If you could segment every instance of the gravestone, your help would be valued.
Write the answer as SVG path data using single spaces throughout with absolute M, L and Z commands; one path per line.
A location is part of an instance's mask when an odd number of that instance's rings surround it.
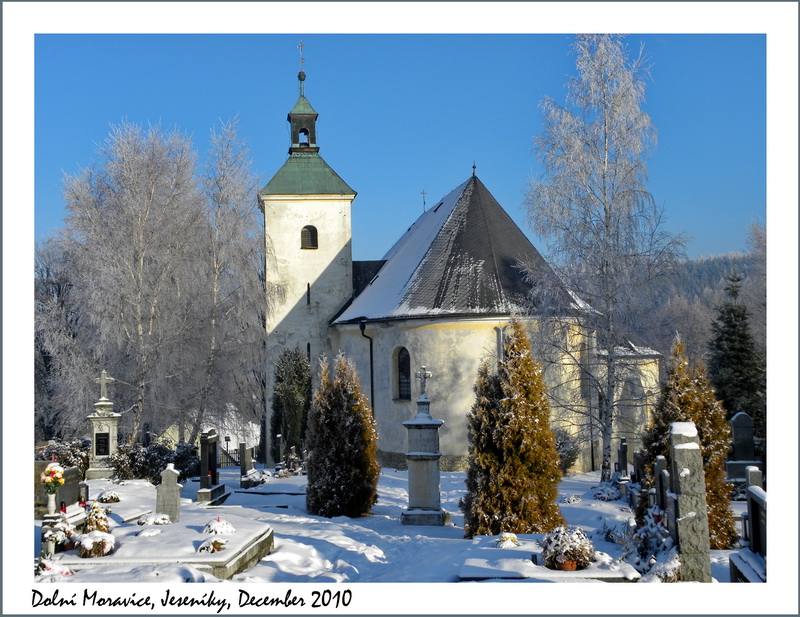
M 197 493 L 197 501 L 202 502 L 208 502 L 215 501 L 225 493 L 225 484 L 219 484 L 218 469 L 218 446 L 219 436 L 214 428 L 202 433 L 200 437 L 200 488 Z
M 746 412 L 739 412 L 731 418 L 730 423 L 732 434 L 732 450 L 731 459 L 726 462 L 726 473 L 729 480 L 741 482 L 745 480 L 746 474 L 745 470 L 749 466 L 756 466 L 763 470 L 763 463 L 756 460 L 755 452 L 753 420 Z
M 711 582 L 708 523 L 705 478 L 697 430 L 693 422 L 677 422 L 671 424 L 670 437 L 670 477 L 672 484 L 670 497 L 674 504 L 674 512 L 669 512 L 668 518 L 673 518 L 681 564 L 680 575 L 681 581 Z
M 730 424 L 731 424 L 733 443 L 733 459 L 741 461 L 753 460 L 755 457 L 755 452 L 753 436 L 753 420 L 749 415 L 743 412 L 739 412 L 731 418 Z
M 253 467 L 253 455 L 254 447 L 248 448 L 247 447 L 245 442 L 240 442 L 238 447 L 239 451 L 240 471 L 240 475 L 245 476 Z
M 752 465 L 745 468 L 746 480 L 746 487 L 755 486 L 763 489 L 763 474 L 761 470 L 757 467 Z
M 218 445 L 219 437 L 214 428 L 201 434 L 200 441 L 201 488 L 211 488 L 211 486 L 218 484 Z
M 433 419 L 430 414 L 430 403 L 426 393 L 426 380 L 432 376 L 424 366 L 415 375 L 420 381 L 420 396 L 417 401 L 417 413 L 415 418 L 402 422 L 408 432 L 408 450 L 406 457 L 408 464 L 408 485 L 409 507 L 401 513 L 401 522 L 405 525 L 427 525 L 442 526 L 450 523 L 450 513 L 441 508 L 440 487 L 440 453 L 438 430 L 445 421 Z
M 731 582 L 748 582 L 755 583 L 767 581 L 766 566 L 767 530 L 766 493 L 760 486 L 748 486 L 747 491 L 747 512 L 743 519 L 745 526 L 743 546 L 741 550 L 730 555 L 729 560 L 730 578 Z
M 63 501 L 69 509 L 81 500 L 80 488 L 82 483 L 80 469 L 76 466 L 72 466 L 64 469 L 63 476 L 64 484 L 57 489 L 55 500 L 57 506 Z M 40 479 L 41 474 L 50 462 L 47 461 L 35 461 L 34 468 L 34 515 L 38 517 L 46 513 L 47 505 L 47 495 Z
M 111 456 L 117 452 L 117 434 L 118 426 L 121 415 L 113 412 L 113 402 L 107 398 L 107 385 L 116 380 L 108 375 L 104 369 L 99 377 L 94 380 L 100 384 L 100 399 L 94 404 L 95 412 L 87 417 L 92 427 L 92 448 L 90 452 L 89 468 L 86 472 L 85 476 L 87 480 L 101 478 L 107 478 L 111 476 L 112 471 L 109 464 Z
M 161 482 L 156 488 L 157 493 L 156 500 L 156 513 L 168 515 L 172 523 L 178 522 L 180 518 L 180 497 L 182 486 L 178 481 L 180 474 L 174 467 L 174 463 L 169 463 L 166 468 L 161 473 Z

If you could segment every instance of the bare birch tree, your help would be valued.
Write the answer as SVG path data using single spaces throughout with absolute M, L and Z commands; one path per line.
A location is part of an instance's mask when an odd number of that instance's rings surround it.
M 554 318 L 552 331 L 561 332 L 561 362 L 565 355 L 578 369 L 581 386 L 596 403 L 596 407 L 583 405 L 572 410 L 585 418 L 585 428 L 602 438 L 602 479 L 611 477 L 611 442 L 615 419 L 628 401 L 622 387 L 630 370 L 635 368 L 635 349 L 628 343 L 629 326 L 637 314 L 637 296 L 649 282 L 668 271 L 671 263 L 682 252 L 683 240 L 664 230 L 663 212 L 647 190 L 647 160 L 657 138 L 649 116 L 642 111 L 648 68 L 641 49 L 638 57 L 630 60 L 621 35 L 579 35 L 574 45 L 578 75 L 568 79 L 566 105 L 560 105 L 548 97 L 541 102 L 545 129 L 535 140 L 535 151 L 543 169 L 542 178 L 531 182 L 525 203 L 533 229 L 549 244 L 551 261 L 566 287 L 577 296 L 571 314 L 562 322 Z M 566 331 L 575 326 L 589 335 L 584 344 L 564 343 Z M 540 310 L 547 294 L 542 293 L 538 300 Z
M 138 438 L 143 422 L 154 418 L 159 411 L 156 404 L 163 394 L 167 377 L 158 369 L 162 359 L 179 345 L 191 322 L 188 317 L 194 301 L 181 293 L 182 272 L 192 263 L 198 235 L 204 224 L 199 193 L 195 179 L 196 158 L 190 140 L 177 132 L 165 133 L 157 126 L 145 130 L 133 124 L 124 123 L 114 127 L 101 150 L 102 166 L 83 170 L 79 174 L 65 178 L 67 240 L 65 247 L 74 269 L 76 299 L 82 315 L 95 329 L 93 340 L 84 342 L 95 350 L 95 359 L 102 364 L 115 364 L 117 395 L 128 403 L 127 409 L 116 409 L 130 415 L 126 424 L 130 444 Z

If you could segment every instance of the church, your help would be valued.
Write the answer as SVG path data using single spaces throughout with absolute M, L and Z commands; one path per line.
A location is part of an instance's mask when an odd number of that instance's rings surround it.
M 352 260 L 351 208 L 357 193 L 320 157 L 316 131 L 317 114 L 304 94 L 306 74 L 299 72 L 300 96 L 288 115 L 291 138 L 288 158 L 257 196 L 265 224 L 267 328 L 267 401 L 271 400 L 274 376 L 270 369 L 284 348 L 305 350 L 316 372 L 316 358 L 324 354 L 331 360 L 340 350 L 354 363 L 365 395 L 369 398 L 378 427 L 379 462 L 386 467 L 404 467 L 407 433 L 402 423 L 415 415 L 419 385 L 413 376 L 423 367 L 433 375 L 426 387 L 433 417 L 446 421 L 440 431 L 441 469 L 464 469 L 467 461 L 467 414 L 474 401 L 473 387 L 481 360 L 496 360 L 501 353 L 504 333 L 513 315 L 524 315 L 531 282 L 546 279 L 558 281 L 554 271 L 474 173 L 423 213 L 379 261 Z M 631 443 L 646 420 L 658 391 L 658 353 L 631 346 L 628 354 L 639 368 L 625 387 L 629 405 L 614 432 Z M 584 399 L 586 409 L 591 407 L 590 395 L 581 386 L 580 369 L 575 360 L 591 352 L 591 337 L 573 331 L 575 352 L 545 374 L 550 389 L 571 389 L 566 397 Z M 579 423 L 555 402 L 564 399 L 564 392 L 553 399 L 553 424 L 569 427 Z M 574 469 L 585 470 L 597 467 L 597 448 L 585 447 Z M 579 300 L 565 288 L 556 293 L 565 310 L 575 309 Z M 536 329 L 535 317 L 522 316 L 529 329 Z

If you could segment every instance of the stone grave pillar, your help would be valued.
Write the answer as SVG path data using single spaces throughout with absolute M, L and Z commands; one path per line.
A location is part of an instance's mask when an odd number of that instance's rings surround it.
M 697 430 L 693 422 L 677 422 L 671 424 L 670 437 L 670 472 L 673 492 L 676 496 L 674 514 L 678 549 L 680 553 L 681 568 L 680 573 L 681 581 L 711 582 L 706 492 L 704 471 Z
M 403 525 L 427 525 L 442 526 L 450 523 L 450 514 L 441 508 L 440 489 L 440 473 L 439 462 L 440 456 L 438 430 L 445 421 L 432 419 L 430 412 L 430 402 L 426 394 L 426 380 L 432 376 L 423 366 L 416 376 L 421 381 L 420 396 L 417 401 L 417 413 L 415 417 L 402 423 L 408 431 L 408 450 L 406 457 L 408 464 L 408 483 L 409 507 L 401 513 L 401 520 Z
M 219 484 L 218 467 L 218 446 L 219 436 L 214 428 L 200 434 L 200 489 L 197 494 L 197 501 L 214 501 L 224 493 L 225 485 Z
M 174 467 L 174 463 L 169 463 L 166 468 L 161 473 L 161 482 L 156 488 L 157 493 L 156 500 L 156 513 L 168 515 L 172 523 L 178 522 L 180 517 L 180 493 L 183 486 L 177 482 L 180 474 Z
M 113 412 L 113 402 L 107 398 L 107 384 L 116 380 L 107 375 L 106 371 L 102 369 L 100 377 L 94 380 L 100 384 L 100 399 L 94 404 L 95 412 L 87 417 L 92 427 L 92 448 L 90 452 L 89 467 L 85 474 L 86 480 L 110 477 L 112 471 L 110 467 L 110 457 L 117 452 L 117 439 L 118 426 L 121 415 Z

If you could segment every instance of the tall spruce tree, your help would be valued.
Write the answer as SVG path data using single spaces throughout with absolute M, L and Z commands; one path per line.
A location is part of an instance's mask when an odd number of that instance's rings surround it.
M 271 451 L 273 460 L 280 461 L 280 440 L 276 437 L 281 434 L 287 451 L 293 446 L 299 454 L 302 450 L 308 424 L 308 417 L 312 396 L 312 382 L 309 362 L 306 354 L 297 347 L 293 349 L 283 349 L 275 364 L 275 384 L 272 401 L 271 432 Z
M 668 375 L 652 419 L 643 438 L 643 453 L 647 475 L 646 486 L 653 486 L 653 465 L 657 455 L 668 456 L 670 424 L 674 422 L 693 422 L 697 429 L 704 469 L 710 543 L 711 549 L 726 549 L 731 547 L 738 537 L 730 504 L 730 487 L 726 481 L 725 463 L 731 444 L 731 432 L 725 416 L 725 410 L 717 398 L 707 376 L 705 367 L 698 361 L 691 367 L 686 356 L 684 345 L 678 337 L 673 345 Z
M 481 366 L 475 386 L 476 400 L 468 416 L 470 461 L 467 477 L 467 494 L 461 504 L 464 515 L 465 537 L 472 537 L 477 534 L 494 535 L 504 532 L 523 533 L 548 532 L 565 522 L 555 501 L 561 476 L 555 438 L 549 419 L 550 409 L 540 363 L 533 358 L 529 341 L 521 322 L 514 320 L 504 347 L 504 357 L 496 374 L 491 374 L 485 363 Z
M 743 278 L 735 273 L 728 277 L 728 285 L 724 288 L 728 299 L 717 308 L 717 316 L 711 324 L 712 337 L 709 343 L 709 356 L 708 369 L 709 377 L 727 413 L 728 419 L 740 411 L 748 413 L 753 419 L 756 437 L 765 445 L 766 433 L 766 373 L 763 357 L 757 352 L 750 329 L 749 314 L 745 306 L 739 300 Z
M 310 412 L 307 436 L 308 460 L 308 476 L 306 502 L 309 512 L 326 517 L 343 516 L 357 517 L 368 513 L 377 499 L 377 485 L 380 469 L 377 459 L 377 435 L 376 426 L 368 400 L 362 393 L 354 365 L 340 352 L 335 361 L 334 372 L 332 376 L 326 359 L 321 362 L 320 385 L 314 397 Z

